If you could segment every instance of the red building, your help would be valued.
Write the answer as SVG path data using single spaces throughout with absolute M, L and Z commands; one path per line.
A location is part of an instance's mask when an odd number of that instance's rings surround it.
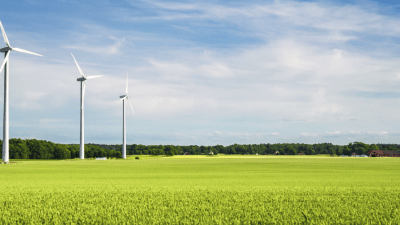
M 366 154 L 372 157 L 400 157 L 400 150 L 371 150 Z
M 305 155 L 305 153 L 298 153 L 298 155 Z

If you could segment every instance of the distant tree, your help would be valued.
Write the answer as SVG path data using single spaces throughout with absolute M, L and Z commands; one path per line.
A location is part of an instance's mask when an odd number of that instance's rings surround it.
M 340 146 L 338 146 L 336 150 L 336 154 L 338 155 L 342 155 L 343 153 L 343 148 Z
M 227 153 L 225 147 L 221 145 L 216 145 L 215 147 L 214 145 L 214 149 L 219 153 L 223 153 L 226 154 Z
M 115 158 L 122 158 L 122 153 L 118 151 L 116 151 L 115 156 Z
M 307 145 L 305 152 L 305 154 L 309 155 L 313 155 L 314 153 L 313 147 L 311 145 Z
M 71 157 L 71 156 L 70 152 L 66 146 L 60 145 L 56 145 L 54 148 L 54 158 L 57 159 L 70 159 Z
M 47 156 L 48 154 L 45 148 L 47 146 L 45 146 L 43 141 L 39 141 L 35 139 L 31 139 L 33 140 L 27 140 L 27 145 L 30 151 L 30 155 L 29 158 L 32 159 L 45 159 L 49 158 Z
M 329 155 L 334 156 L 336 153 L 336 149 L 334 147 L 330 146 L 329 145 L 328 150 Z
M 228 149 L 228 154 L 237 154 L 237 153 L 234 147 L 233 146 L 229 146 Z
M 396 150 L 400 149 L 400 144 L 373 144 L 369 145 L 361 142 L 354 142 L 343 146 L 330 143 L 325 143 L 307 144 L 301 143 L 253 144 L 233 144 L 225 147 L 221 145 L 209 146 L 199 146 L 195 145 L 185 146 L 163 145 L 144 145 L 138 144 L 127 145 L 127 154 L 170 155 L 183 154 L 187 152 L 192 155 L 207 154 L 212 151 L 215 155 L 219 153 L 230 154 L 266 154 L 275 154 L 273 153 L 296 155 L 299 151 L 307 155 L 322 154 L 339 155 L 344 154 L 349 155 L 353 152 L 360 154 L 365 154 L 370 150 L 377 150 L 381 149 Z M 58 144 L 47 141 L 33 139 L 29 140 L 13 139 L 9 140 L 10 159 L 23 159 L 27 158 L 36 159 L 58 159 L 79 158 L 79 145 L 75 144 L 63 145 L 65 144 Z M 121 145 L 110 145 L 88 144 L 85 147 L 85 158 L 102 157 L 107 157 L 111 158 L 122 157 L 121 149 Z M 0 150 L 2 150 L 2 142 L 0 139 Z
M 377 145 L 373 144 L 370 145 L 368 150 L 379 150 L 379 147 Z
M 79 158 L 79 145 L 68 145 L 68 147 L 67 147 L 70 152 L 71 158 Z
M 22 140 L 18 138 L 19 139 L 10 139 L 9 142 L 9 157 L 12 159 L 28 159 L 29 157 L 29 149 L 27 145 L 25 140 Z
M 289 155 L 295 155 L 297 154 L 296 150 L 293 146 L 289 145 L 287 145 L 284 149 L 286 154 L 287 153 Z
M 347 146 L 344 146 L 343 151 L 343 153 L 341 154 L 347 155 L 351 155 L 352 151 L 352 149 Z
M 202 145 L 201 147 L 200 145 L 200 153 L 205 153 L 206 151 L 206 147 Z
M 164 150 L 165 154 L 170 156 L 179 154 L 178 150 L 174 147 L 176 146 L 170 145 L 168 145 L 164 147 Z

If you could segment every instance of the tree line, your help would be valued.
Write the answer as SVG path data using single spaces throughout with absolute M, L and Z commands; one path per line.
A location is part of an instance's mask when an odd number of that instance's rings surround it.
M 220 145 L 208 146 L 188 145 L 190 146 L 166 145 L 145 145 L 137 144 L 127 145 L 127 155 L 177 155 L 186 153 L 192 155 L 211 154 L 261 154 L 296 155 L 300 153 L 307 155 L 325 154 L 336 155 L 351 155 L 353 152 L 359 155 L 366 154 L 370 150 L 400 150 L 400 144 L 367 144 L 360 142 L 354 142 L 347 145 L 334 145 L 331 143 L 305 144 L 296 143 L 260 144 L 235 144 L 227 146 Z M 79 158 L 79 145 L 75 144 L 59 144 L 48 141 L 32 139 L 25 140 L 19 139 L 9 139 L 9 149 L 10 159 L 68 159 Z M 122 145 L 113 145 L 85 144 L 85 158 L 105 157 L 112 158 L 122 158 Z M 2 147 L 2 142 L 0 139 L 0 150 Z
M 9 139 L 9 154 L 10 159 L 68 159 L 79 158 L 79 145 L 73 144 L 58 144 L 48 141 L 32 139 L 27 140 L 17 139 Z M 103 157 L 114 158 L 122 158 L 122 154 L 120 151 L 112 150 L 105 149 L 95 145 L 85 145 L 85 158 Z M 0 140 L 0 148 L 2 153 L 2 140 Z
M 188 145 L 190 146 L 164 145 L 145 145 L 137 144 L 127 145 L 127 155 L 175 155 L 188 153 L 188 154 L 193 155 L 208 154 L 212 152 L 214 154 L 262 154 L 297 155 L 298 153 L 302 153 L 306 155 L 326 154 L 335 155 L 351 155 L 353 152 L 359 155 L 366 154 L 370 150 L 400 150 L 400 144 L 367 144 L 360 142 L 354 142 L 347 145 L 334 145 L 331 143 L 305 144 L 296 143 L 260 144 L 235 144 L 227 146 L 220 145 L 208 146 Z M 114 149 L 121 152 L 121 145 L 97 145 L 107 149 Z

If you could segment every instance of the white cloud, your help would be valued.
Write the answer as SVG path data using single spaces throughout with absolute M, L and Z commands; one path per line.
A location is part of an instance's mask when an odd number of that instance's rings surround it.
M 82 23 L 78 17 L 68 31 L 64 31 L 65 37 L 54 44 L 54 40 L 42 43 L 53 43 L 41 49 L 46 57 L 42 59 L 12 56 L 10 88 L 11 107 L 27 115 L 33 111 L 41 115 L 40 119 L 66 119 L 67 123 L 77 123 L 79 112 L 79 85 L 76 81 L 78 72 L 68 52 L 72 49 L 86 75 L 103 74 L 107 76 L 87 82 L 85 105 L 88 115 L 95 115 L 101 123 L 120 124 L 121 104 L 118 98 L 125 91 L 125 74 L 130 73 L 130 99 L 137 115 L 129 121 L 135 121 L 135 129 L 148 129 L 148 133 L 169 132 L 170 127 L 181 138 L 193 138 L 223 143 L 239 140 L 246 142 L 279 141 L 299 138 L 328 138 L 362 138 L 373 135 L 383 138 L 392 137 L 400 119 L 397 113 L 400 109 L 389 96 L 398 93 L 399 80 L 397 42 L 390 39 L 400 35 L 399 18 L 355 5 L 341 5 L 332 3 L 281 1 L 236 4 L 184 3 L 153 1 L 132 2 L 134 6 L 144 7 L 143 13 L 139 13 L 135 7 L 111 7 L 107 16 L 108 23 L 86 19 Z M 24 36 L 14 31 L 14 35 L 24 43 Z M 378 99 L 364 93 L 381 93 Z M 373 131 L 365 131 L 363 125 L 368 124 Z M 97 120 L 92 119 L 92 128 Z M 113 128 L 118 125 L 105 125 Z
M 374 131 L 376 132 L 367 132 L 367 134 L 372 135 L 373 135 L 376 136 L 374 135 L 383 136 L 390 134 L 389 133 L 385 131 L 376 131 L 378 132 Z
M 113 55 L 114 54 L 118 54 L 125 41 L 125 38 L 119 39 L 112 37 L 108 38 L 114 41 L 114 43 L 109 45 L 104 46 L 94 45 L 89 41 L 88 42 L 84 44 L 73 45 L 69 45 L 61 46 L 66 49 L 84 51 L 94 53 L 109 54 Z
M 309 133 L 303 132 L 301 133 L 300 134 L 300 135 L 306 137 L 311 137 L 309 136 L 314 137 L 318 136 L 317 135 L 316 133 Z
M 336 131 L 330 132 L 329 131 L 325 132 L 326 135 L 330 135 L 334 136 L 338 135 L 342 135 L 344 133 L 341 131 Z
M 309 137 L 360 137 L 365 138 L 369 136 L 381 136 L 394 135 L 397 133 L 390 133 L 386 131 L 339 131 L 325 131 L 327 132 L 317 133 L 308 133 L 304 132 L 300 133 L 300 136 Z
M 247 28 L 252 28 L 263 33 L 270 33 L 264 29 L 260 29 L 271 27 L 273 23 L 279 25 L 283 24 L 304 28 L 313 28 L 335 32 L 371 32 L 376 34 L 393 35 L 398 36 L 400 33 L 398 26 L 400 20 L 389 16 L 379 14 L 378 10 L 374 11 L 373 8 L 366 9 L 359 6 L 350 4 L 342 5 L 332 3 L 287 1 L 277 1 L 258 3 L 249 3 L 234 6 L 218 4 L 204 3 L 199 4 L 155 1 L 143 1 L 158 9 L 153 11 L 154 15 L 146 17 L 137 17 L 124 15 L 128 20 L 148 19 L 171 20 L 213 20 L 234 23 Z M 346 41 L 354 39 L 356 37 L 343 38 L 343 34 L 339 34 L 339 36 L 331 35 L 335 40 Z M 138 5 L 136 1 L 129 2 L 134 6 Z

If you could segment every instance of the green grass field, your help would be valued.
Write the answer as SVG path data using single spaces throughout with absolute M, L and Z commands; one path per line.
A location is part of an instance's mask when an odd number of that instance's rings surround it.
M 147 224 L 151 223 L 174 224 L 275 224 L 400 224 L 400 158 L 351 158 L 304 156 L 187 156 L 162 157 L 140 156 L 140 160 L 134 160 L 133 156 L 125 160 L 111 160 L 103 161 L 89 160 L 39 161 L 27 160 L 0 166 L 0 224 L 21 223 L 82 224 L 103 223 L 124 223 Z

